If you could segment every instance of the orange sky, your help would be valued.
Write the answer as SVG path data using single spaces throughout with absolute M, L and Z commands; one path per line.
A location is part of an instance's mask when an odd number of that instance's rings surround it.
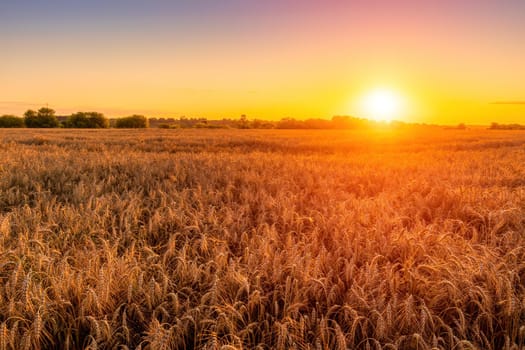
M 0 114 L 9 113 L 20 115 L 28 108 L 37 108 L 47 103 L 61 114 L 84 110 L 98 110 L 112 117 L 138 113 L 160 117 L 199 116 L 211 118 L 236 117 L 244 113 L 250 118 L 315 117 L 330 118 L 334 115 L 367 116 L 359 107 L 364 94 L 379 87 L 387 87 L 404 98 L 403 107 L 395 118 L 409 122 L 456 123 L 525 122 L 525 46 L 521 43 L 525 37 L 525 1 L 443 1 L 434 3 L 417 1 L 297 1 L 291 0 L 259 2 L 226 0 L 220 4 L 210 0 L 198 0 L 190 2 L 121 0 L 84 2 L 76 0 L 26 1 L 0 3 L 0 42 L 2 49 L 0 72 Z M 493 104 L 499 101 L 514 102 L 507 104 Z

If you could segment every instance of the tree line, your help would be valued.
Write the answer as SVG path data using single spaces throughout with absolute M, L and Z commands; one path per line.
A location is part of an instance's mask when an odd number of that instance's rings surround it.
M 111 126 L 118 128 L 146 128 L 149 126 L 147 117 L 140 115 L 134 115 L 127 117 L 116 119 L 114 125 L 110 125 L 110 120 L 101 113 L 97 112 L 78 112 L 66 117 L 57 117 L 54 109 L 43 107 L 36 111 L 32 110 L 27 110 L 22 118 L 12 115 L 6 115 L 0 116 L 0 128 L 21 128 L 25 127 L 30 128 L 107 128 Z
M 237 119 L 208 120 L 204 118 L 153 118 L 149 119 L 141 115 L 134 115 L 127 117 L 115 119 L 110 119 L 98 112 L 79 112 L 66 116 L 57 116 L 55 110 L 46 107 L 36 110 L 27 110 L 22 117 L 11 115 L 0 116 L 0 128 L 107 128 L 111 127 L 122 128 L 140 128 L 155 127 L 168 129 L 183 128 L 227 128 L 250 129 L 351 129 L 373 127 L 377 127 L 385 124 L 368 120 L 346 116 L 334 116 L 331 120 L 325 119 L 316 119 L 298 120 L 291 118 L 284 118 L 278 121 L 272 121 L 256 119 L 250 120 L 244 115 Z M 398 122 L 397 126 L 403 124 Z
M 147 118 L 142 115 L 133 115 L 121 118 L 111 119 L 98 112 L 79 112 L 66 116 L 57 116 L 55 110 L 46 107 L 36 110 L 27 110 L 22 117 L 11 115 L 0 116 L 0 128 L 108 128 L 112 127 L 119 128 L 144 128 L 153 127 L 167 129 L 190 128 L 206 128 L 210 129 L 223 128 L 250 129 L 369 129 L 386 128 L 393 129 L 409 127 L 438 127 L 438 125 L 406 123 L 398 121 L 393 121 L 389 123 L 348 116 L 335 116 L 330 119 L 314 118 L 302 120 L 291 118 L 283 118 L 277 121 L 254 119 L 250 120 L 244 115 L 237 119 L 225 118 L 217 120 L 209 120 L 205 118 L 188 118 L 184 117 L 176 118 Z M 524 129 L 525 126 L 514 124 L 508 125 L 493 123 L 489 129 Z M 462 123 L 454 127 L 445 127 L 455 129 L 466 129 L 466 125 Z
M 494 122 L 493 122 L 489 128 L 489 129 L 498 130 L 525 130 L 525 125 L 517 124 L 501 124 Z

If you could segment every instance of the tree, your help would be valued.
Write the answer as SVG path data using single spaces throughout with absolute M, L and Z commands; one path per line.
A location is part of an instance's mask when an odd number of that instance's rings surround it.
M 245 114 L 242 114 L 240 117 L 238 124 L 238 128 L 242 129 L 246 129 L 249 128 L 249 125 L 247 117 Z
M 45 108 L 41 108 L 36 112 L 33 110 L 29 110 L 24 113 L 24 119 L 25 123 L 28 128 L 54 128 L 59 126 L 59 123 L 55 115 L 55 111 L 52 109 L 44 107 Z
M 109 121 L 103 114 L 96 112 L 79 112 L 71 115 L 65 123 L 65 127 L 72 128 L 109 128 Z
M 25 126 L 24 121 L 24 119 L 13 115 L 4 115 L 0 117 L 0 128 L 21 128 Z
M 119 128 L 147 128 L 149 123 L 146 117 L 141 115 L 133 115 L 128 117 L 117 119 L 115 127 Z

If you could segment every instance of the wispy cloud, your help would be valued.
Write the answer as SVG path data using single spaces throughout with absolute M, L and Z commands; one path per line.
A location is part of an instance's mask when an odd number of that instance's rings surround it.
M 523 101 L 499 101 L 491 102 L 491 104 L 502 105 L 525 105 L 525 100 Z
M 46 103 L 38 103 L 23 101 L 0 101 L 0 106 L 7 107 L 11 107 L 30 106 L 39 106 L 46 105 Z

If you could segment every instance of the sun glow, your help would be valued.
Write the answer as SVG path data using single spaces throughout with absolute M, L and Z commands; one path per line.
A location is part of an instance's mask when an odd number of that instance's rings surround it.
M 366 118 L 378 121 L 384 121 L 388 122 L 395 118 L 399 118 L 402 106 L 402 100 L 400 96 L 393 91 L 386 89 L 376 89 L 365 95 L 362 100 L 362 107 L 363 113 Z

